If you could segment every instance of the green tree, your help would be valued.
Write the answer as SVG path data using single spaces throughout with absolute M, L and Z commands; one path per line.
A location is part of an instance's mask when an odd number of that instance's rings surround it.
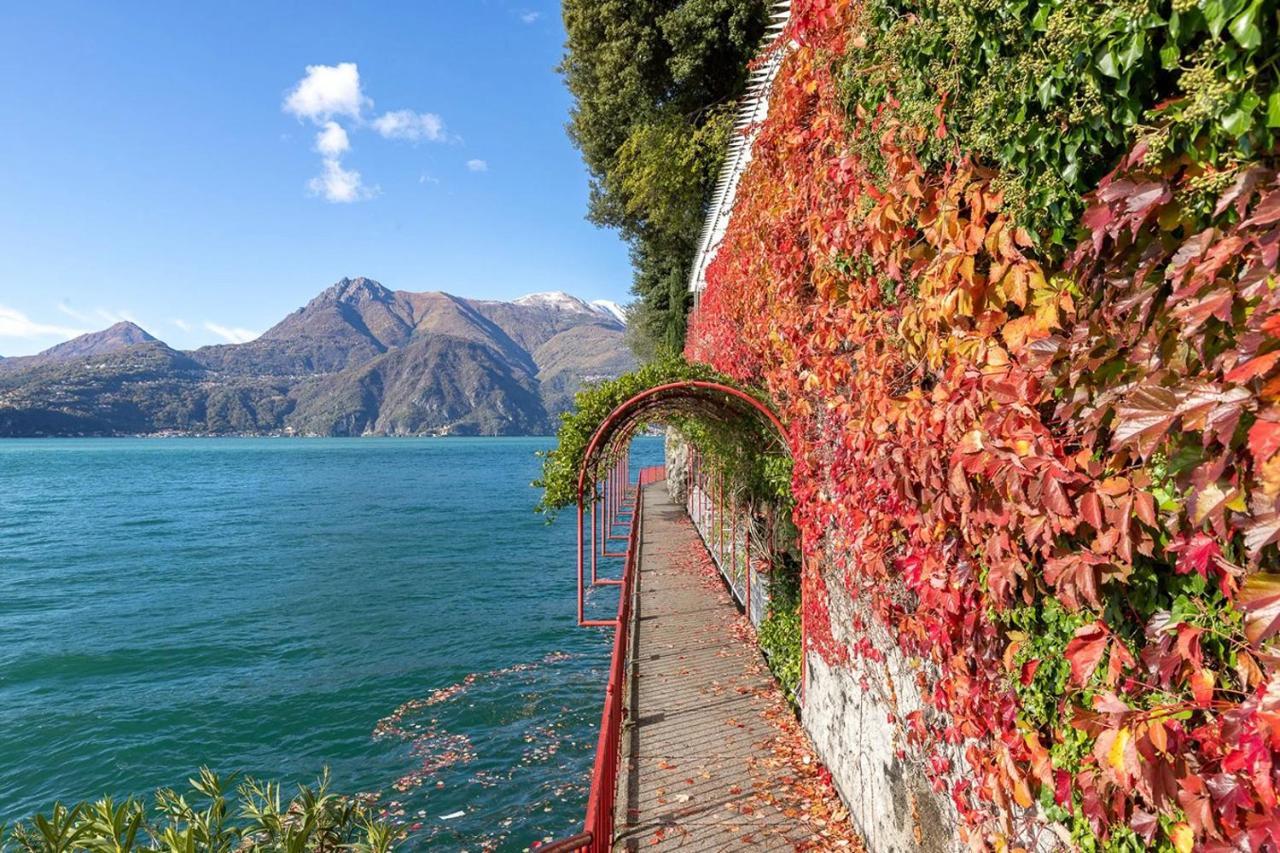
M 566 55 L 560 69 L 575 100 L 569 131 L 592 176 L 588 218 L 596 224 L 618 229 L 631 247 L 636 301 L 631 316 L 633 349 L 643 358 L 682 346 L 688 300 L 685 287 L 709 195 L 713 189 L 732 126 L 733 101 L 741 95 L 747 79 L 747 63 L 759 47 L 767 16 L 762 0 L 567 0 L 562 5 L 568 38 Z

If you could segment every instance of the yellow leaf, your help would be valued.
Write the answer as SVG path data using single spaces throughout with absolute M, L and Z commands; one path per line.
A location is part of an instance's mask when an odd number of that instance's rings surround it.
M 1030 808 L 1034 800 L 1032 796 L 1028 785 L 1024 779 L 1019 778 L 1015 782 L 1013 791 L 1015 801 L 1021 808 Z
M 1210 483 L 1200 490 L 1196 505 L 1193 521 L 1197 526 L 1206 518 L 1213 509 L 1223 503 L 1226 495 L 1216 483 Z
M 1184 822 L 1181 822 L 1174 825 L 1169 832 L 1169 836 L 1177 853 L 1191 853 L 1194 848 L 1194 835 L 1189 825 Z
M 1126 778 L 1127 774 L 1125 770 L 1125 749 L 1131 737 L 1129 730 L 1124 727 L 1117 731 L 1115 739 L 1107 755 L 1108 762 L 1121 778 Z
M 1269 497 L 1274 497 L 1280 493 L 1280 452 L 1270 457 L 1261 467 L 1260 477 L 1264 494 Z M 1228 504 L 1230 508 L 1235 509 L 1235 507 Z M 1239 499 L 1243 502 L 1243 496 Z

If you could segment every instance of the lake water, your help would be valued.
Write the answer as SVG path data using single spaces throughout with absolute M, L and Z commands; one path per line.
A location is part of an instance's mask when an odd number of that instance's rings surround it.
M 293 782 L 311 780 L 328 765 L 338 791 L 379 793 L 381 805 L 416 830 L 415 847 L 520 849 L 536 839 L 578 830 L 582 816 L 611 643 L 607 632 L 576 628 L 571 514 L 549 526 L 531 511 L 539 493 L 530 487 L 551 439 L 119 439 L 0 441 L 0 821 L 25 817 L 53 803 L 181 785 L 200 764 Z M 642 437 L 633 452 L 635 466 L 660 462 L 661 440 Z M 591 603 L 603 614 L 613 606 L 603 597 Z

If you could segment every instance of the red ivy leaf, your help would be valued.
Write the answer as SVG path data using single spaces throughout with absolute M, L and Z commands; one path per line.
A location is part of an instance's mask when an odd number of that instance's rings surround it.
M 1249 431 L 1248 436 L 1249 449 L 1257 463 L 1261 463 L 1267 460 L 1280 449 L 1280 423 L 1260 419 L 1253 424 Z
M 1203 667 L 1195 671 L 1190 680 L 1192 691 L 1197 705 L 1202 708 L 1207 708 L 1211 705 L 1215 680 L 1213 672 Z
M 1136 445 L 1142 454 L 1148 454 L 1171 427 L 1178 414 L 1180 399 L 1172 389 L 1156 386 L 1143 386 L 1131 393 L 1116 409 L 1116 421 L 1113 438 L 1113 447 L 1117 449 L 1131 443 Z
M 1237 596 L 1237 604 L 1246 615 L 1245 624 L 1245 634 L 1250 643 L 1257 645 L 1280 632 L 1280 574 L 1270 573 L 1256 573 L 1246 578 Z
M 1280 357 L 1280 349 L 1266 354 L 1258 356 L 1233 369 L 1223 378 L 1229 382 L 1240 384 L 1265 374 L 1270 371 Z
M 1020 679 L 1022 684 L 1026 686 L 1031 684 L 1034 678 L 1035 674 L 1041 663 L 1040 659 L 1033 659 L 1024 663 L 1021 669 Z
M 1066 647 L 1065 655 L 1071 666 L 1071 682 L 1079 687 L 1086 684 L 1098 666 L 1105 651 L 1109 634 L 1104 624 L 1100 621 L 1087 625 L 1081 626 Z
M 1209 567 L 1213 565 L 1222 552 L 1218 542 L 1204 532 L 1197 532 L 1192 536 L 1181 540 L 1169 546 L 1167 550 L 1179 554 L 1175 569 L 1176 574 L 1190 574 L 1193 570 L 1207 579 L 1209 575 Z

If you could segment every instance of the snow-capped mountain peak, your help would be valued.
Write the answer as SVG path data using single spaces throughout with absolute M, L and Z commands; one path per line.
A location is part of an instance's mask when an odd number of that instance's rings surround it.
M 610 315 L 620 323 L 626 326 L 627 320 L 627 313 L 624 307 L 617 303 L 611 300 L 594 300 L 589 304 L 596 310 Z
M 608 300 L 597 300 L 589 302 L 562 291 L 550 291 L 527 294 L 512 301 L 516 304 L 577 313 L 600 314 L 625 325 L 626 321 L 626 311 L 615 302 Z

